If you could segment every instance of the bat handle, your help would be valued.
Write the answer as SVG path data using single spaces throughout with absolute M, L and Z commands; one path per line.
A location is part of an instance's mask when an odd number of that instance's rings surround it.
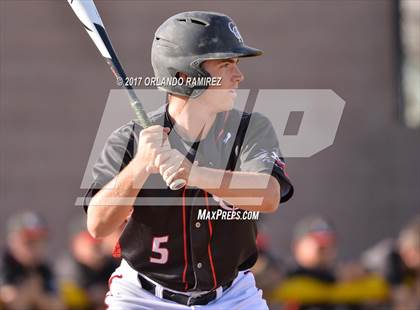
M 186 181 L 183 179 L 177 179 L 173 181 L 169 186 L 170 189 L 173 190 L 178 190 L 186 186 Z
M 152 124 L 147 116 L 147 115 L 140 102 L 134 91 L 131 87 L 127 87 L 126 89 L 127 89 L 130 99 L 131 104 L 140 123 L 144 128 L 151 126 Z M 186 180 L 182 179 L 176 179 L 168 186 L 172 190 L 178 190 L 186 186 Z

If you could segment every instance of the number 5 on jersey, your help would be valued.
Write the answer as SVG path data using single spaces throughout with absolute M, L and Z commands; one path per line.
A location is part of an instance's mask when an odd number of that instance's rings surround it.
M 162 244 L 168 242 L 168 236 L 165 236 L 161 237 L 155 237 L 153 238 L 152 247 L 152 252 L 156 253 L 160 256 L 159 258 L 151 257 L 150 256 L 150 261 L 151 263 L 164 264 L 167 262 L 169 253 L 167 248 L 162 247 Z

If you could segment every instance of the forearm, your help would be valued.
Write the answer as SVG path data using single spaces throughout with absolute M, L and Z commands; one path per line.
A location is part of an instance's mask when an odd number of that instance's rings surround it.
M 107 236 L 120 227 L 120 226 L 131 213 L 137 197 L 138 193 L 144 184 L 149 175 L 146 171 L 146 167 L 140 162 L 133 160 L 112 180 L 106 185 L 91 199 L 87 212 L 87 224 L 89 232 L 96 238 L 102 238 Z
M 267 212 L 272 212 L 276 210 L 280 201 L 280 186 L 277 180 L 272 176 L 267 174 L 259 173 L 235 171 L 226 171 L 202 167 L 194 167 L 190 175 L 189 184 L 205 190 L 210 193 L 217 196 L 231 204 L 241 209 L 245 210 Z

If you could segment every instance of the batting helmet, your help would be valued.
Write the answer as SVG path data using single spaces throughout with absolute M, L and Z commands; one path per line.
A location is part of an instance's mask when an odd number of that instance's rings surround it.
M 166 20 L 157 30 L 155 34 L 151 52 L 151 58 L 155 76 L 159 80 L 178 78 L 177 74 L 181 72 L 186 74 L 192 78 L 203 78 L 210 77 L 210 74 L 201 68 L 201 64 L 206 60 L 217 59 L 225 59 L 241 57 L 248 57 L 262 55 L 262 51 L 245 45 L 236 25 L 231 18 L 223 14 L 211 12 L 199 11 L 192 11 L 177 14 Z M 189 85 L 172 83 L 159 86 L 159 88 L 170 93 L 185 96 L 198 97 L 208 86 L 200 86 L 190 87 Z

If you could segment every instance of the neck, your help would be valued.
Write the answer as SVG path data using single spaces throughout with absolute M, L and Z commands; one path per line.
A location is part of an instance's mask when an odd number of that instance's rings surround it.
M 177 133 L 187 140 L 192 141 L 196 141 L 206 137 L 216 118 L 217 113 L 211 109 L 211 106 L 199 100 L 179 96 L 169 95 L 168 102 L 169 102 L 168 113 L 174 122 L 174 126 Z

